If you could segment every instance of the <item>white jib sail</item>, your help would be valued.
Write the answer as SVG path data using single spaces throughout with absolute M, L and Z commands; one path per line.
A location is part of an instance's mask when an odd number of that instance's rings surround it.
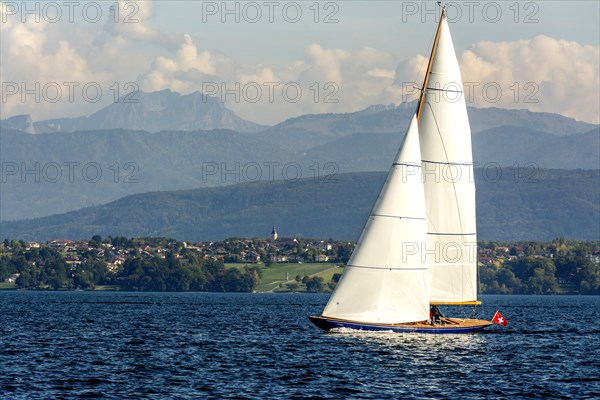
M 426 228 L 423 187 L 421 178 L 418 130 L 416 117 L 413 117 L 405 138 L 355 249 L 337 286 L 323 312 L 323 316 L 369 323 L 400 323 L 426 320 L 429 316 L 429 278 L 427 266 L 421 256 L 420 248 L 426 240 Z
M 471 134 L 460 72 L 447 22 L 443 16 L 440 28 L 437 45 L 433 59 L 421 109 L 419 113 L 419 129 L 428 231 L 426 258 L 431 274 L 431 301 L 444 302 L 460 302 L 475 301 L 477 297 L 475 188 L 474 183 L 471 138 Z

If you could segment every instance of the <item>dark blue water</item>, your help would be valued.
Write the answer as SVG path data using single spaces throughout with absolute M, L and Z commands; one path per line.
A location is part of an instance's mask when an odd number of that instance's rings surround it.
M 495 327 L 484 333 L 455 335 L 324 333 L 310 324 L 306 317 L 311 314 L 320 314 L 328 295 L 288 294 L 215 294 L 191 293 L 180 294 L 81 292 L 0 292 L 0 399 L 69 398 L 151 398 L 155 399 L 216 398 L 370 398 L 415 399 L 440 398 L 457 399 L 482 398 L 600 398 L 600 297 L 484 296 L 486 318 L 499 308 L 511 323 L 507 328 Z

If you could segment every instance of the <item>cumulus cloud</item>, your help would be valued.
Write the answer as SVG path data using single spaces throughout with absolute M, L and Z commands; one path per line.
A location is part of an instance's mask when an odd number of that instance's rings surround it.
M 181 43 L 173 56 L 158 56 L 153 60 L 149 70 L 141 75 L 140 82 L 140 88 L 148 92 L 166 89 L 170 89 L 185 94 L 195 91 L 201 91 L 207 83 L 223 82 L 228 80 L 233 70 L 233 60 L 223 55 L 213 54 L 207 50 L 200 50 L 189 34 L 184 34 Z
M 578 43 L 541 35 L 529 40 L 522 40 L 511 42 L 497 42 L 483 41 L 475 43 L 471 48 L 458 55 L 462 77 L 465 83 L 468 103 L 477 107 L 523 108 L 531 110 L 557 113 L 588 122 L 600 123 L 599 111 L 600 107 L 600 54 L 599 47 L 582 45 Z M 415 92 L 407 82 L 414 82 L 420 87 L 427 59 L 420 55 L 400 63 L 396 70 L 395 93 L 399 93 L 406 98 L 408 94 Z
M 325 48 L 316 43 L 307 45 L 301 58 L 283 66 L 243 65 L 224 55 L 202 50 L 189 35 L 184 35 L 177 51 L 171 57 L 161 56 L 156 57 L 148 71 L 141 76 L 141 89 L 149 91 L 160 90 L 168 88 L 184 93 L 211 90 L 207 93 L 225 101 L 227 106 L 243 117 L 263 123 L 276 123 L 286 118 L 308 113 L 342 112 L 355 111 L 380 102 L 391 103 L 394 99 L 394 93 L 387 90 L 394 80 L 396 59 L 393 55 L 371 48 L 365 48 L 354 51 Z
M 68 102 L 24 102 L 18 94 L 0 104 L 3 118 L 18 113 L 32 113 L 35 119 L 89 114 L 113 99 L 115 81 L 121 87 L 128 82 L 135 81 L 143 91 L 170 89 L 185 94 L 195 91 L 205 91 L 207 86 L 233 110 L 243 117 L 260 123 L 276 123 L 286 118 L 308 113 L 351 112 L 376 104 L 398 103 L 415 99 L 427 64 L 427 56 L 419 55 L 399 60 L 397 55 L 370 47 L 355 49 L 329 48 L 317 43 L 309 43 L 295 59 L 276 63 L 266 58 L 259 64 L 246 64 L 232 56 L 213 50 L 214 44 L 205 43 L 189 34 L 164 34 L 152 23 L 154 10 L 152 1 L 131 2 L 122 0 L 111 6 L 119 9 L 119 23 L 113 23 L 114 10 L 99 24 L 51 24 L 44 21 L 22 23 L 18 17 L 6 17 L 7 7 L 0 2 L 0 12 L 5 23 L 0 24 L 1 48 L 0 81 L 5 82 L 41 82 L 98 82 L 104 90 L 104 103 Z M 531 39 L 511 42 L 479 41 L 458 56 L 464 81 L 472 87 L 471 105 L 482 107 L 526 108 L 535 111 L 555 112 L 585 121 L 599 123 L 599 48 L 544 36 L 538 36 Z M 491 83 L 502 90 L 501 97 L 491 99 L 482 89 Z M 135 23 L 122 23 L 126 16 L 133 18 Z
M 117 0 L 109 8 L 109 17 L 104 26 L 105 31 L 109 33 L 113 36 L 121 36 L 128 39 L 139 40 L 143 40 L 156 39 L 162 36 L 160 31 L 149 22 L 150 18 L 153 14 L 154 0 L 139 1 L 121 0 Z
M 560 113 L 581 120 L 600 123 L 599 111 L 600 107 L 600 53 L 598 47 L 582 45 L 578 43 L 540 35 L 530 40 L 497 43 L 486 41 L 478 42 L 469 50 L 464 52 L 460 60 L 462 69 L 463 80 L 481 83 L 497 82 L 503 90 L 502 98 L 496 103 L 491 104 L 481 91 L 475 90 L 475 105 L 483 107 L 493 105 L 510 108 L 525 108 L 535 111 L 542 111 Z
M 367 75 L 376 78 L 385 78 L 394 80 L 395 78 L 395 71 L 393 70 L 388 70 L 380 68 L 376 68 L 368 71 L 367 70 Z
M 11 95 L 4 94 L 2 101 L 2 115 L 31 112 L 36 108 L 41 114 L 56 108 L 57 102 L 69 103 L 69 88 L 65 84 L 75 83 L 81 85 L 90 82 L 102 81 L 107 78 L 106 74 L 91 67 L 85 57 L 73 45 L 70 41 L 64 39 L 56 40 L 48 40 L 52 35 L 50 31 L 53 27 L 44 21 L 30 21 L 20 24 L 14 24 L 2 30 L 2 67 L 0 75 L 3 90 L 7 89 L 12 93 L 18 85 L 18 93 Z M 23 97 L 25 91 L 30 92 Z
M 62 17 L 59 21 L 52 21 L 53 16 L 44 14 L 43 3 L 34 3 L 38 9 L 36 14 L 22 14 L 21 9 L 24 3 L 0 3 L 1 32 L 0 39 L 0 79 L 3 95 L 0 111 L 3 118 L 13 115 L 29 113 L 36 119 L 85 115 L 109 104 L 117 97 L 123 95 L 128 83 L 136 81 L 140 70 L 146 69 L 151 59 L 135 48 L 143 41 L 153 44 L 159 32 L 149 21 L 152 10 L 152 1 L 126 2 L 120 1 L 110 8 L 119 7 L 121 14 L 115 19 L 113 11 L 109 11 L 108 3 L 93 3 L 107 6 L 97 14 L 103 18 L 96 21 L 85 17 L 80 4 L 70 4 L 76 8 L 69 11 L 64 3 L 53 3 L 55 8 L 59 6 Z M 124 23 L 126 16 L 133 18 L 132 23 Z M 92 89 L 86 92 L 84 86 Z

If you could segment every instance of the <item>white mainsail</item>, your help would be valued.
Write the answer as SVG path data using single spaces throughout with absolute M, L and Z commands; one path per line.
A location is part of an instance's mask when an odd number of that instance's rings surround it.
M 420 145 L 428 231 L 426 258 L 431 276 L 430 301 L 444 303 L 464 303 L 477 301 L 477 279 L 475 193 L 470 128 L 459 66 L 445 16 L 443 12 L 432 54 L 429 73 L 425 80 L 424 93 L 420 103 L 418 112 Z
M 426 320 L 429 316 L 429 277 L 427 267 L 419 250 L 426 241 L 427 225 L 425 218 L 425 207 L 423 187 L 420 168 L 421 160 L 417 120 L 414 116 L 412 121 L 382 190 L 341 279 L 323 311 L 322 316 L 356 321 L 378 323 L 400 323 Z

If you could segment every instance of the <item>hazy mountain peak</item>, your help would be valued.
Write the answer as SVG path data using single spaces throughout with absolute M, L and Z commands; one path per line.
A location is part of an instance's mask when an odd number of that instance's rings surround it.
M 4 128 L 12 129 L 32 134 L 36 133 L 34 128 L 32 118 L 28 113 L 23 115 L 17 115 L 0 121 L 1 127 Z
M 379 112 L 393 109 L 397 108 L 395 104 L 390 104 L 386 105 L 380 104 L 372 105 L 363 110 L 365 112 Z
M 590 131 L 599 125 L 591 124 L 558 114 L 543 112 L 536 112 L 523 109 L 506 109 L 494 107 L 482 108 L 468 107 L 469 116 L 473 133 L 502 126 L 511 126 L 522 127 L 559 136 L 565 136 Z
M 317 132 L 324 135 L 339 137 L 360 133 L 404 133 L 416 108 L 416 101 L 401 103 L 397 106 L 377 104 L 358 111 L 347 113 L 305 115 L 288 119 L 276 125 L 270 131 L 285 129 L 303 130 L 307 132 Z M 468 111 L 472 132 L 476 134 L 489 129 L 505 126 L 511 126 L 528 128 L 557 136 L 565 136 L 589 131 L 598 126 L 553 113 L 537 112 L 521 109 L 484 108 L 468 107 Z
M 242 119 L 229 109 L 217 98 L 205 95 L 197 91 L 186 95 L 182 95 L 169 89 L 153 92 L 138 91 L 123 95 L 113 103 L 86 117 L 68 118 L 59 118 L 33 122 L 29 116 L 15 116 L 1 122 L 4 127 L 19 130 L 30 133 L 68 132 L 90 130 L 111 129 L 145 130 L 153 133 L 165 130 L 172 131 L 189 131 L 200 130 L 229 129 L 241 132 L 255 132 L 266 128 L 266 126 Z

